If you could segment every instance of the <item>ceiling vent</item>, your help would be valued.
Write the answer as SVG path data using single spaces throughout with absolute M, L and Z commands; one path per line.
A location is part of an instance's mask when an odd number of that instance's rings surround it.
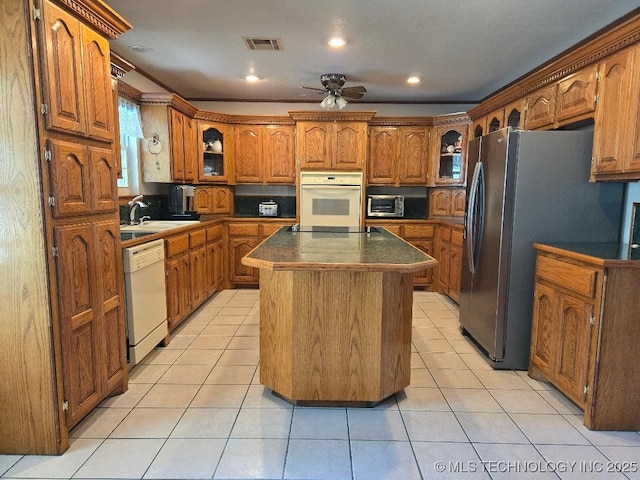
M 281 39 L 277 38 L 253 38 L 243 37 L 243 39 L 250 50 L 260 50 L 279 51 L 283 49 L 282 43 Z

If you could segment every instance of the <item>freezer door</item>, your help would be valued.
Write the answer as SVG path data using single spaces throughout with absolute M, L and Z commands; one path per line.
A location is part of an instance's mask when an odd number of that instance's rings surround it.
M 504 349 L 506 285 L 506 274 L 508 251 L 508 245 L 503 243 L 503 231 L 509 225 L 506 197 L 511 194 L 507 180 L 509 172 L 512 167 L 508 162 L 508 129 L 503 129 L 483 137 L 480 155 L 481 170 L 478 183 L 475 203 L 484 207 L 484 211 L 473 214 L 477 218 L 482 217 L 481 230 L 473 236 L 480 239 L 479 245 L 465 248 L 463 260 L 463 286 L 460 302 L 460 322 L 463 329 L 481 346 L 485 349 L 492 360 L 499 361 L 504 357 Z M 475 258 L 475 272 L 469 270 L 470 251 Z M 469 246 L 472 228 L 467 227 L 467 237 L 465 241 Z M 507 237 L 504 242 L 509 242 Z

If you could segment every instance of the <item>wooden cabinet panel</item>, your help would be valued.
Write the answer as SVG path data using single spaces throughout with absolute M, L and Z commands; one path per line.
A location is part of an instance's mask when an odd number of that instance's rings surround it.
M 554 327 L 553 314 L 555 307 L 554 294 L 554 290 L 540 283 L 536 283 L 534 295 L 530 355 L 530 365 L 535 367 L 548 376 L 553 375 L 553 369 L 555 365 L 554 357 L 555 353 L 554 343 L 556 340 L 556 332 Z
M 206 299 L 208 294 L 207 275 L 206 268 L 207 266 L 206 249 L 204 245 L 194 250 L 191 250 L 190 255 L 190 277 L 191 299 L 191 308 L 192 310 L 196 308 Z
M 186 253 L 165 261 L 166 277 L 167 309 L 169 331 L 173 330 L 190 312 L 191 301 L 190 296 L 191 275 L 190 272 L 190 255 Z
M 433 284 L 433 268 L 429 268 L 424 270 L 415 272 L 414 275 L 414 285 L 418 285 L 427 286 Z M 433 240 L 412 240 L 410 243 L 425 253 L 433 257 L 434 255 Z
M 405 185 L 426 185 L 427 181 L 428 151 L 429 137 L 429 133 L 427 129 L 423 127 L 401 127 L 399 130 L 399 160 L 398 179 L 400 184 Z
M 53 228 L 59 254 L 56 265 L 59 294 L 60 321 L 62 344 L 63 381 L 66 398 L 69 406 L 67 412 L 67 424 L 72 425 L 76 423 L 100 402 L 105 378 L 99 367 L 103 359 L 97 303 L 96 299 L 97 287 L 94 279 L 97 269 L 95 262 L 95 243 L 93 239 L 93 229 L 90 223 Z
M 69 13 L 48 1 L 44 1 L 42 6 L 43 10 L 43 49 L 41 58 L 44 64 L 45 83 L 43 92 L 48 111 L 44 118 L 47 128 L 84 135 L 86 131 L 84 89 L 82 81 L 82 52 L 81 25 L 78 20 Z
M 181 235 L 175 236 L 165 239 L 165 252 L 166 258 L 171 258 L 177 255 L 183 254 L 189 250 L 189 234 L 185 234 Z
M 558 82 L 555 116 L 557 121 L 561 121 L 569 119 L 591 115 L 595 110 L 595 98 L 597 82 L 597 65 L 594 65 L 569 76 Z
M 584 388 L 587 384 L 588 362 L 591 334 L 590 320 L 593 314 L 593 305 L 567 295 L 560 295 L 558 299 L 559 325 L 556 333 L 559 344 L 557 348 L 558 357 L 555 369 L 557 385 L 576 403 L 584 407 L 586 396 Z
M 448 296 L 456 302 L 459 303 L 460 297 L 460 291 L 462 267 L 462 246 L 460 242 L 459 246 L 453 239 L 459 234 L 461 242 L 462 232 L 456 231 L 452 231 L 452 241 L 450 248 L 449 257 L 450 266 L 449 267 L 449 281 Z
M 237 126 L 235 129 L 235 144 L 236 146 L 234 154 L 235 178 L 237 183 L 261 183 L 263 179 L 262 148 L 262 132 L 260 127 L 254 126 Z
M 267 183 L 295 184 L 295 167 L 294 144 L 295 130 L 293 126 L 265 126 L 263 132 L 263 142 L 262 159 L 264 166 L 264 181 Z
M 184 133 L 184 122 L 185 116 L 180 112 L 172 108 L 168 108 L 169 121 L 170 149 L 172 172 L 172 177 L 174 181 L 179 181 L 184 179 L 185 173 L 184 150 L 185 146 Z
M 115 115 L 112 101 L 110 53 L 108 40 L 89 28 L 83 28 L 83 58 L 82 83 L 87 86 L 85 90 L 88 137 L 113 142 L 115 129 Z
M 124 324 L 124 297 L 122 280 L 123 276 L 119 230 L 119 223 L 115 221 L 104 221 L 96 224 L 94 228 L 97 241 L 96 269 L 99 276 L 97 280 L 98 290 L 97 300 L 100 304 L 102 316 L 101 332 L 104 343 L 102 356 L 98 364 L 99 368 L 105 368 L 105 386 L 103 395 L 114 390 L 125 381 L 127 352 L 126 351 L 126 340 Z
M 90 147 L 91 170 L 90 174 L 93 212 L 97 213 L 110 212 L 114 212 L 118 210 L 117 170 L 118 168 L 115 154 L 113 149 L 108 149 L 96 147 Z
M 209 296 L 210 295 L 219 290 L 224 282 L 224 258 L 223 241 L 215 241 L 207 244 L 206 249 L 206 284 Z
M 197 212 L 201 214 L 231 214 L 233 211 L 233 191 L 228 187 L 209 187 L 197 186 L 195 191 L 194 200 L 194 207 Z
M 525 128 L 529 130 L 552 127 L 555 121 L 555 108 L 557 84 L 553 84 L 536 91 L 527 97 L 527 106 L 525 124 Z
M 184 161 L 184 181 L 194 181 L 197 179 L 198 171 L 197 164 L 198 154 L 197 121 L 187 116 L 184 116 L 183 121 Z
M 367 149 L 367 122 L 362 121 L 308 122 L 302 121 L 296 123 L 296 156 L 300 168 L 311 169 L 346 169 L 359 170 L 364 167 Z
M 229 237 L 229 268 L 230 266 L 229 278 L 231 282 L 240 283 L 258 283 L 258 269 L 246 266 L 242 264 L 241 259 L 253 249 L 257 246 L 259 242 L 258 238 Z
M 592 177 L 605 179 L 607 174 L 620 174 L 625 172 L 625 164 L 629 161 L 631 143 L 628 138 L 633 138 L 637 124 L 638 105 L 633 105 L 630 99 L 639 100 L 637 85 L 636 92 L 632 91 L 634 84 L 634 70 L 636 51 L 632 49 L 626 49 L 605 58 L 600 65 L 600 83 L 598 89 L 598 101 L 595 114 L 595 122 L 592 169 Z
M 368 183 L 371 185 L 380 184 L 387 185 L 395 183 L 396 179 L 397 165 L 399 152 L 398 141 L 398 129 L 395 127 L 371 127 L 369 131 L 369 166 L 367 170 Z
M 324 169 L 331 168 L 332 143 L 331 134 L 332 124 L 327 122 L 297 122 L 296 127 L 296 154 L 297 160 L 301 168 L 318 169 Z
M 47 140 L 47 148 L 50 153 L 51 161 L 48 163 L 51 193 L 53 198 L 52 213 L 54 217 L 60 217 L 89 214 L 92 210 L 90 165 L 88 148 L 78 143 L 55 140 Z
M 440 216 L 446 216 L 450 215 L 451 207 L 451 197 L 449 189 L 434 189 L 430 191 L 429 202 L 429 217 Z
M 367 145 L 367 122 L 333 122 L 334 129 L 335 143 L 333 160 L 333 167 L 337 169 L 362 169 L 365 164 Z
M 466 207 L 466 190 L 462 189 L 456 189 L 452 191 L 451 212 L 451 216 L 462 217 L 465 215 Z

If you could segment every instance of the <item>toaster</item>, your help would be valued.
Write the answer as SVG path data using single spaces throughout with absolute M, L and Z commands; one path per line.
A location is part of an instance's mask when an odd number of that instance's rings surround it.
M 273 201 L 263 202 L 259 203 L 259 217 L 276 217 L 278 213 L 278 204 Z

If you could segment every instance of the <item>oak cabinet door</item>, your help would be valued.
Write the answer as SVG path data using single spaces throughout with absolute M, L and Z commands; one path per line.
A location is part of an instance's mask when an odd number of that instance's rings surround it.
M 593 152 L 592 174 L 622 173 L 624 169 L 625 162 L 629 154 L 629 137 L 632 133 L 632 127 L 630 111 L 631 105 L 630 98 L 638 99 L 638 94 L 633 95 L 632 88 L 633 82 L 634 50 L 626 49 L 603 59 L 600 68 L 599 98 L 595 113 L 595 122 Z
M 90 147 L 91 171 L 91 180 L 92 186 L 91 190 L 92 200 L 93 212 L 97 213 L 110 212 L 116 212 L 118 208 L 117 171 L 117 163 L 113 149 L 108 149 L 96 147 Z
M 180 112 L 172 108 L 168 108 L 169 119 L 170 149 L 171 159 L 172 179 L 175 181 L 181 181 L 185 180 L 185 147 L 184 128 L 185 116 Z
M 297 122 L 296 127 L 296 156 L 301 168 L 307 168 L 324 169 L 331 168 L 332 143 L 331 138 L 331 124 L 327 122 Z
M 335 142 L 333 167 L 337 169 L 362 169 L 365 165 L 367 146 L 367 122 L 333 122 Z
M 429 137 L 427 128 L 419 128 L 401 127 L 399 133 L 400 133 L 399 146 L 399 158 L 398 175 L 399 183 L 405 185 L 426 185 L 427 181 L 428 151 L 428 143 Z
M 198 174 L 198 169 L 197 164 L 198 156 L 197 121 L 184 115 L 183 120 L 184 165 L 184 181 L 195 181 Z
M 98 302 L 98 289 L 95 281 L 97 269 L 93 226 L 89 223 L 54 227 L 54 238 L 59 252 L 56 265 L 58 289 L 58 299 L 61 336 L 61 347 L 63 371 L 63 382 L 65 398 L 68 402 L 67 425 L 74 425 L 101 401 L 106 377 L 102 368 L 104 357 L 103 336 L 101 332 Z
M 262 136 L 261 128 L 257 126 L 237 126 L 235 130 L 235 143 L 236 147 L 234 152 L 235 178 L 237 183 L 261 183 L 263 179 L 263 171 L 261 159 L 262 153 Z
M 264 180 L 267 183 L 295 184 L 295 170 L 294 141 L 295 131 L 293 126 L 266 126 L 263 131 L 263 162 L 265 167 Z
M 112 220 L 97 223 L 94 227 L 96 242 L 96 275 L 98 288 L 96 301 L 100 303 L 100 308 L 102 316 L 101 325 L 101 332 L 103 340 L 103 349 L 102 356 L 98 365 L 105 370 L 104 376 L 105 380 L 104 393 L 112 392 L 118 385 L 123 383 L 127 368 L 126 361 L 127 356 L 124 317 L 124 306 L 123 277 L 119 230 L 119 222 Z
M 551 128 L 555 121 L 555 108 L 557 84 L 554 84 L 540 89 L 527 97 L 526 125 L 524 126 L 529 130 L 547 128 Z
M 433 284 L 433 268 L 429 268 L 424 270 L 420 271 L 414 273 L 414 285 L 427 286 Z M 410 240 L 409 242 L 417 248 L 429 255 L 433 257 L 434 255 L 433 240 Z
M 533 314 L 530 353 L 530 364 L 538 369 L 550 380 L 555 379 L 556 349 L 555 345 L 558 332 L 557 331 L 555 316 L 556 306 L 555 291 L 551 288 L 536 282 L 534 294 Z
M 256 268 L 243 265 L 241 259 L 253 249 L 257 246 L 259 242 L 257 238 L 230 238 L 229 241 L 229 276 L 231 282 L 248 283 L 257 283 L 258 279 L 258 271 Z
M 114 142 L 115 120 L 114 107 L 112 100 L 110 53 L 108 40 L 89 28 L 83 27 L 83 66 L 81 82 L 84 86 L 84 92 L 86 103 L 87 133 L 89 137 L 110 142 Z
M 43 29 L 43 49 L 42 56 L 44 75 L 44 86 L 43 93 L 48 111 L 44 118 L 47 128 L 65 132 L 69 132 L 84 135 L 86 131 L 85 124 L 85 104 L 81 71 L 82 67 L 82 50 L 81 25 L 78 20 L 61 8 L 45 0 L 42 5 L 43 9 L 42 23 Z
M 397 178 L 398 156 L 399 152 L 398 147 L 398 129 L 394 127 L 371 127 L 369 134 L 369 167 L 367 170 L 368 184 L 390 185 L 395 183 Z
M 593 314 L 593 305 L 568 295 L 559 294 L 558 308 L 557 353 L 558 351 L 555 379 L 559 388 L 576 403 L 584 407 L 586 394 L 584 388 L 587 383 L 589 348 L 591 341 L 591 327 L 590 320 Z
M 569 76 L 558 82 L 558 86 L 556 104 L 556 120 L 561 121 L 577 117 L 582 117 L 593 113 L 595 109 L 595 98 L 597 82 L 597 65 L 594 65 Z
M 52 213 L 54 217 L 63 217 L 89 214 L 92 210 L 92 199 L 89 150 L 84 146 L 78 143 L 48 139 L 47 148 L 51 159 L 48 163 L 52 204 Z

